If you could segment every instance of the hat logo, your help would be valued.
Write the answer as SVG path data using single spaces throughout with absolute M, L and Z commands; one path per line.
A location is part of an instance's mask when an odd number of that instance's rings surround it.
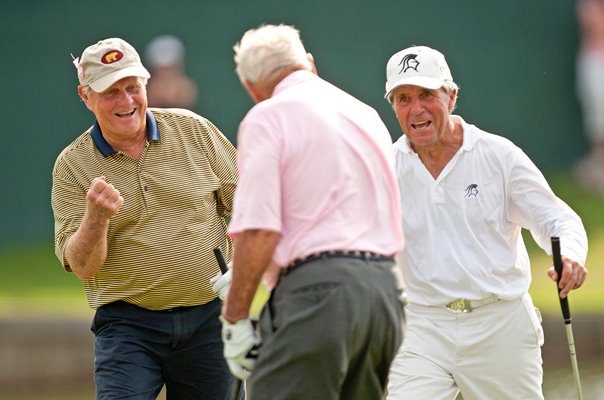
M 399 74 L 404 73 L 409 69 L 412 69 L 418 72 L 417 67 L 418 67 L 420 63 L 419 62 L 416 58 L 417 58 L 417 54 L 406 54 L 401 60 L 397 66 L 401 66 L 402 63 L 402 68 L 399 72 Z
M 112 50 L 102 55 L 101 60 L 103 64 L 110 64 L 121 60 L 124 56 L 122 52 L 118 50 Z

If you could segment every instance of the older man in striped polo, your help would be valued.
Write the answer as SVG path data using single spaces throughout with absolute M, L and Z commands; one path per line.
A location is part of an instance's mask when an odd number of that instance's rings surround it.
M 82 279 L 89 305 L 96 310 L 92 326 L 95 337 L 95 377 L 98 399 L 155 399 L 165 383 L 169 398 L 186 399 L 199 398 L 224 400 L 232 378 L 224 359 L 219 317 L 221 302 L 211 288 L 210 280 L 219 270 L 211 250 L 220 246 L 228 261 L 232 256 L 232 242 L 226 233 L 226 218 L 230 217 L 234 192 L 237 182 L 236 151 L 227 138 L 207 119 L 186 110 L 147 108 L 146 82 L 149 76 L 134 48 L 121 39 L 111 37 L 86 48 L 81 57 L 74 60 L 79 78 L 78 92 L 88 109 L 93 112 L 96 122 L 61 152 L 53 169 L 52 204 L 55 220 L 55 251 L 64 268 Z

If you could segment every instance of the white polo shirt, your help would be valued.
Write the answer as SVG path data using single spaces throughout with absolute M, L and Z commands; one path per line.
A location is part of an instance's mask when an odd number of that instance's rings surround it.
M 403 267 L 409 301 L 424 305 L 443 305 L 457 298 L 482 299 L 493 294 L 502 299 L 518 298 L 528 291 L 531 279 L 530 263 L 521 232 L 521 228 L 529 229 L 539 246 L 551 255 L 551 236 L 559 236 L 562 254 L 584 264 L 587 256 L 587 236 L 579 216 L 554 194 L 542 174 L 524 152 L 507 139 L 481 130 L 462 121 L 464 143 L 437 179 L 433 178 L 409 144 L 405 135 L 394 144 L 397 176 L 401 193 L 402 211 L 408 261 Z

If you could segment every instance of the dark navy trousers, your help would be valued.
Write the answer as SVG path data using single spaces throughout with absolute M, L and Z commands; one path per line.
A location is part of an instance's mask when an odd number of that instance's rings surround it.
M 218 318 L 223 303 L 217 299 L 207 304 L 193 307 L 184 307 L 163 311 L 152 311 L 121 301 L 110 303 L 99 308 L 94 317 L 91 329 L 95 336 L 95 346 L 94 350 L 97 399 L 102 400 L 126 399 L 131 400 L 155 400 L 165 383 L 168 400 L 206 399 L 211 400 L 225 400 L 233 378 L 223 357 L 223 345 L 221 337 L 221 324 Z

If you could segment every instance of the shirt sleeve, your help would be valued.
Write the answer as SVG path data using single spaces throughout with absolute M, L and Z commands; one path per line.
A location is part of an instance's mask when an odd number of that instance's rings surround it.
M 514 223 L 529 230 L 535 241 L 546 253 L 551 255 L 551 237 L 560 237 L 561 253 L 584 265 L 586 260 L 588 247 L 587 236 L 581 218 L 562 200 L 555 195 L 543 175 L 529 158 L 518 148 L 517 151 L 509 154 L 512 161 L 508 183 L 508 193 L 510 217 Z
M 229 233 L 234 236 L 239 232 L 250 229 L 263 229 L 281 232 L 281 157 L 282 147 L 280 135 L 277 129 L 264 120 L 246 118 L 241 124 L 238 136 L 238 158 L 240 174 L 240 181 L 236 192 L 233 218 L 229 227 Z
M 51 203 L 54 215 L 55 253 L 57 257 L 64 267 L 66 271 L 71 271 L 64 256 L 65 248 L 68 240 L 77 230 L 83 218 L 86 205 L 86 198 L 87 188 L 83 188 L 78 184 L 69 180 L 69 170 L 62 164 L 60 157 L 54 166 L 52 178 Z

